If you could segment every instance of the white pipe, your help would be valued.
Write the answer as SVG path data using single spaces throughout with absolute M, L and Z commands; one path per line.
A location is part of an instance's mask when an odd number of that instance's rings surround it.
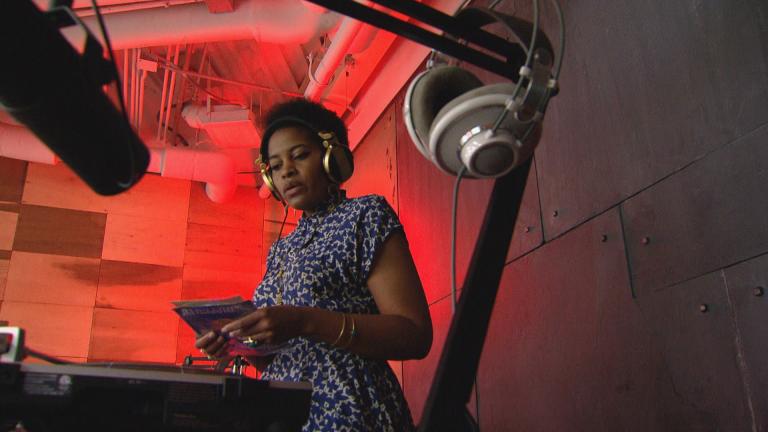
M 22 126 L 24 125 L 17 120 L 8 112 L 0 106 L 0 123 L 4 123 L 15 126 Z
M 375 27 L 368 24 L 364 24 L 358 32 L 352 43 L 349 47 L 348 52 L 350 54 L 355 54 L 360 53 L 366 50 L 372 43 L 378 33 L 379 29 Z
M 53 165 L 57 164 L 59 160 L 51 150 L 36 136 L 27 128 L 19 126 L 14 126 L 3 123 L 0 123 L 0 156 L 27 161 L 42 163 Z
M 132 11 L 159 8 L 165 8 L 184 4 L 204 2 L 206 0 L 156 0 L 154 1 L 142 1 L 134 3 L 107 5 L 99 6 L 99 10 L 102 15 L 117 13 L 131 12 Z M 81 18 L 96 15 L 92 7 L 89 6 L 85 8 L 77 8 L 73 11 Z
M 104 19 L 113 49 L 119 49 L 178 44 L 250 39 L 281 44 L 304 44 L 317 35 L 330 29 L 339 18 L 334 14 L 322 14 L 318 8 L 307 7 L 301 0 L 236 0 L 234 12 L 211 14 L 204 3 L 188 4 L 166 8 L 149 9 L 106 15 Z M 84 31 L 75 27 L 68 27 L 61 31 L 75 47 L 83 47 Z M 87 17 L 82 19 L 94 35 L 101 39 L 101 33 L 95 17 Z
M 230 157 L 222 153 L 193 150 L 172 147 L 162 149 L 150 148 L 150 163 L 147 171 L 157 173 L 163 177 L 194 180 L 206 183 L 206 193 L 211 200 L 217 203 L 224 203 L 233 196 L 237 188 L 235 163 Z
M 156 136 L 158 140 L 161 139 L 162 133 L 163 122 L 166 98 L 170 69 L 166 68 L 164 72 L 164 76 L 163 80 L 161 96 L 160 101 L 160 106 L 158 120 L 158 127 Z M 171 46 L 168 46 L 166 51 L 166 60 L 170 63 L 171 55 Z
M 305 98 L 314 101 L 319 101 L 327 85 L 330 81 L 334 72 L 348 51 L 358 32 L 363 25 L 363 22 L 347 17 L 343 19 L 339 29 L 334 37 L 332 42 L 314 73 L 315 80 L 310 80 L 305 92 Z

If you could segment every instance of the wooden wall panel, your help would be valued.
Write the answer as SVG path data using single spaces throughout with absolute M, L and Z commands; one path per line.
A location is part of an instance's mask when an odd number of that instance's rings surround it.
M 102 213 L 107 212 L 108 202 L 111 198 L 97 194 L 67 166 L 61 163 L 56 166 L 37 163 L 30 163 L 28 169 L 22 198 L 24 203 L 44 206 Z
M 257 273 L 236 272 L 212 269 L 204 269 L 192 267 L 185 267 L 183 274 L 182 299 L 191 299 L 221 298 L 239 295 L 246 299 L 250 299 L 254 290 L 260 281 L 262 275 Z
M 82 357 L 60 356 L 56 356 L 56 358 L 69 362 L 76 363 L 85 363 L 88 361 L 87 357 Z M 50 365 L 51 363 L 45 360 L 30 356 L 25 359 L 22 363 L 33 364 L 43 364 Z
M 271 195 L 268 199 L 264 200 L 264 221 L 282 222 L 285 216 L 284 206 Z M 302 212 L 289 207 L 288 210 L 288 215 L 286 221 L 287 224 L 297 224 L 302 214 Z
M 27 167 L 27 162 L 3 157 L 0 157 L 0 203 L 20 203 L 23 191 L 25 178 Z
M 384 111 L 354 151 L 355 171 L 353 175 L 342 187 L 347 190 L 349 198 L 371 194 L 376 194 L 384 196 L 393 208 L 398 212 L 397 189 L 397 181 L 395 113 L 394 103 Z
M 11 251 L 4 251 L 0 250 L 0 301 L 4 300 L 4 295 L 9 267 L 11 255 Z
M 183 224 L 187 221 L 189 205 L 190 181 L 170 178 L 165 178 L 152 174 L 146 174 L 139 183 L 125 192 L 111 197 L 108 202 L 107 212 L 111 215 L 121 215 L 157 219 L 167 221 L 173 221 Z
M 243 228 L 233 228 L 220 226 L 189 223 L 187 229 L 186 249 L 194 251 L 207 252 L 217 254 L 226 254 L 244 256 L 259 257 L 261 254 L 261 238 L 262 234 L 260 229 L 251 228 L 247 229 Z
M 261 273 L 263 262 L 261 255 L 256 256 L 250 255 L 238 256 L 240 255 L 214 253 L 203 251 L 186 250 L 184 260 L 184 267 L 191 267 L 207 269 L 216 269 L 228 271 L 253 272 Z M 261 243 L 258 248 L 261 249 Z
M 204 183 L 193 182 L 191 186 L 189 205 L 189 212 L 188 223 L 260 230 L 263 226 L 264 202 L 258 195 L 258 190 L 254 188 L 239 187 L 231 200 L 223 204 L 215 203 L 208 198 L 204 190 Z
M 93 312 L 93 307 L 31 303 L 23 303 L 4 301 L 0 310 L 0 320 L 8 320 L 10 325 L 23 327 L 26 332 L 26 346 L 49 355 L 82 358 L 87 357 L 88 353 Z
M 93 307 L 94 305 L 99 277 L 100 259 L 30 253 L 18 251 L 14 251 L 11 258 L 6 287 L 6 300 L 17 302 L 39 303 Z
M 164 312 L 169 311 L 172 306 L 170 302 L 181 298 L 182 276 L 182 268 L 144 264 L 102 260 L 96 302 L 98 308 Z
M 108 214 L 104 239 L 104 250 L 102 257 L 108 260 L 162 265 L 180 268 L 183 264 L 187 224 L 177 220 L 157 219 L 153 217 L 144 217 L 114 214 Z
M 20 251 L 95 258 L 101 257 L 106 221 L 106 215 L 99 213 L 30 205 L 22 205 L 15 237 L 13 249 Z
M 11 250 L 12 248 L 18 221 L 18 213 L 5 211 L 0 211 L 0 250 Z
M 187 324 L 181 320 L 179 321 L 177 337 L 176 364 L 183 364 L 186 356 L 190 355 L 193 357 L 204 357 L 194 346 L 196 335 L 192 329 Z
M 117 359 L 124 361 L 158 362 L 171 363 L 175 362 L 178 323 L 178 319 L 172 311 L 162 312 L 130 311 L 114 309 L 94 308 L 91 342 L 91 347 L 88 357 L 90 361 Z
M 197 268 L 262 274 L 262 253 L 263 233 L 261 229 L 249 228 L 233 228 L 229 227 L 195 224 L 188 224 L 187 243 L 184 262 L 186 267 L 193 267 Z

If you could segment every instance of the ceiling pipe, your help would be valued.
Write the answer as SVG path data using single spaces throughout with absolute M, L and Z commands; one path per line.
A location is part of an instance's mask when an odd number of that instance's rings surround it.
M 211 200 L 217 203 L 224 203 L 233 196 L 237 188 L 235 163 L 229 156 L 216 152 L 208 152 L 176 148 L 150 148 L 150 164 L 147 171 L 159 174 L 163 177 L 198 181 L 206 183 L 206 193 Z M 60 161 L 51 150 L 31 132 L 27 128 L 0 123 L 0 156 L 25 161 L 55 165 Z
M 205 190 L 209 198 L 215 203 L 223 203 L 229 200 L 234 194 L 237 188 L 235 163 L 230 157 L 222 153 L 170 147 L 168 148 L 150 148 L 150 163 L 147 171 L 159 174 L 163 177 L 181 179 L 187 179 L 206 183 Z
M 4 123 L 0 123 L 0 156 L 15 159 L 52 165 L 57 164 L 59 160 L 51 150 L 35 135 L 28 129 L 24 127 L 11 125 Z
M 339 18 L 335 13 L 323 13 L 322 9 L 307 6 L 302 0 L 236 0 L 234 12 L 212 14 L 204 3 L 195 3 L 163 8 L 147 9 L 106 15 L 104 19 L 113 49 L 119 49 L 166 45 L 250 39 L 280 44 L 304 44 L 314 37 L 333 28 Z M 84 33 L 81 28 L 69 27 L 61 31 L 76 48 L 84 46 Z M 101 40 L 101 33 L 95 17 L 84 17 L 83 21 L 93 34 Z
M 139 10 L 143 10 L 157 8 L 166 8 L 184 4 L 197 3 L 205 3 L 205 0 L 150 0 L 148 1 L 143 1 L 123 4 L 105 5 L 99 6 L 99 12 L 103 15 L 117 13 L 121 13 Z M 90 4 L 89 6 L 82 8 L 76 8 L 72 10 L 80 17 L 94 16 L 95 12 Z
M 310 71 L 310 77 L 315 76 L 310 81 L 305 91 L 305 98 L 316 102 L 320 100 L 324 91 L 331 80 L 334 73 L 345 56 L 349 51 L 360 29 L 364 26 L 363 22 L 353 19 L 349 17 L 345 17 L 342 21 L 338 30 L 320 63 L 314 72 Z M 369 6 L 370 2 L 363 2 L 365 4 Z M 366 32 L 366 38 L 370 35 Z

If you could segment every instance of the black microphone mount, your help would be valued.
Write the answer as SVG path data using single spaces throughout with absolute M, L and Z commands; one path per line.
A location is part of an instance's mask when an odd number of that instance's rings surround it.
M 114 64 L 104 59 L 104 50 L 94 36 L 88 33 L 83 55 L 79 54 L 61 34 L 59 27 L 73 24 L 78 21 L 68 6 L 71 0 L 53 1 L 56 7 L 44 13 L 30 0 L 0 1 L 0 57 L 9 62 L 0 70 L 0 106 L 28 128 L 97 193 L 108 195 L 120 193 L 135 184 L 143 175 L 149 162 L 149 152 L 131 127 L 124 113 L 119 112 L 101 87 L 118 79 Z

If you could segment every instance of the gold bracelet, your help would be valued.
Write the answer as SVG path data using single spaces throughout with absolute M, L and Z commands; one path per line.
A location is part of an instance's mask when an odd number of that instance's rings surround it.
M 339 348 L 345 349 L 351 346 L 357 333 L 356 330 L 356 323 L 354 317 L 355 316 L 350 315 L 350 318 L 352 322 L 351 327 L 349 338 L 345 344 L 341 347 Z
M 346 327 L 346 314 L 342 314 L 342 318 L 343 320 L 341 329 L 338 336 L 334 342 L 332 344 L 333 346 L 337 346 L 337 345 L 342 338 L 344 334 Z

